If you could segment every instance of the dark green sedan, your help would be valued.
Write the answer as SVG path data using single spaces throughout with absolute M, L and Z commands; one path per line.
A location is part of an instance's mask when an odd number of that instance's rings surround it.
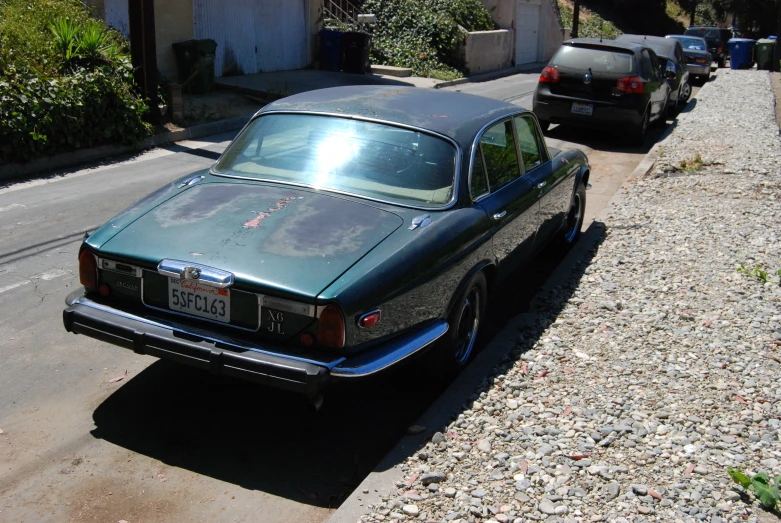
M 169 359 L 217 373 L 303 393 L 316 403 L 328 381 L 373 375 L 426 349 L 439 372 L 456 372 L 470 360 L 491 289 L 552 240 L 565 248 L 579 239 L 590 168 L 582 152 L 548 149 L 533 115 L 516 106 L 476 96 L 426 89 L 360 86 L 313 91 L 277 101 L 255 115 L 211 169 L 188 176 L 158 190 L 121 213 L 83 240 L 79 255 L 81 289 L 67 297 L 64 328 L 142 353 Z

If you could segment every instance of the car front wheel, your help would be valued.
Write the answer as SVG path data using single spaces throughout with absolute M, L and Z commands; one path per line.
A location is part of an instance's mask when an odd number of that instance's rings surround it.
M 684 103 L 684 104 L 687 103 L 691 95 L 691 88 L 690 84 L 687 82 L 681 86 L 680 99 L 680 101 Z

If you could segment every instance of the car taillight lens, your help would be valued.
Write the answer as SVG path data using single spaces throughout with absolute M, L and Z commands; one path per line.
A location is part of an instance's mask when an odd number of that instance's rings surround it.
M 722 45 L 718 45 L 717 49 L 718 49 L 719 52 L 722 52 L 723 51 L 723 47 Z
M 632 77 L 630 78 L 622 78 L 617 81 L 616 88 L 620 91 L 632 94 L 640 94 L 644 93 L 644 87 L 642 79 L 638 77 Z
M 318 330 L 317 339 L 320 344 L 330 348 L 339 348 L 343 347 L 345 340 L 345 323 L 343 314 L 337 305 L 331 304 L 322 309 L 318 322 Z
M 696 61 L 698 63 L 703 63 L 703 64 L 707 63 L 707 59 L 703 58 L 697 58 Z
M 539 82 L 544 83 L 558 83 L 560 79 L 560 72 L 556 69 L 548 66 L 543 70 L 539 79 Z
M 78 259 L 79 261 L 79 271 L 80 283 L 86 288 L 90 290 L 94 290 L 98 288 L 98 270 L 96 258 L 89 250 L 85 249 L 80 252 Z

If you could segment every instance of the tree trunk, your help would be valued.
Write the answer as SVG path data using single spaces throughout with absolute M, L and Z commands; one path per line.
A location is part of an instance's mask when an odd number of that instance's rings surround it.
M 696 9 L 698 4 L 698 0 L 694 0 L 692 3 L 690 15 L 690 20 L 689 25 L 694 27 L 695 23 L 695 19 Z
M 574 0 L 573 15 L 573 19 L 571 35 L 572 38 L 578 38 L 579 18 L 580 4 L 580 0 Z

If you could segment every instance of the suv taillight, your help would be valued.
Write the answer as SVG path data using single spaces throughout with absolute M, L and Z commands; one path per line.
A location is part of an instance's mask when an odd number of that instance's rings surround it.
M 83 249 L 78 256 L 79 266 L 79 274 L 80 282 L 87 290 L 96 290 L 98 287 L 98 272 L 97 261 L 95 255 L 87 249 Z
M 331 348 L 339 348 L 343 347 L 345 340 L 345 324 L 344 317 L 339 307 L 334 304 L 330 304 L 323 309 L 318 320 L 318 327 L 317 340 L 322 345 Z
M 719 44 L 717 48 L 719 52 L 722 52 L 723 50 L 723 45 Z
M 542 72 L 538 82 L 543 83 L 558 83 L 560 79 L 560 73 L 557 69 L 547 66 Z
M 628 93 L 633 94 L 640 94 L 644 93 L 644 87 L 643 80 L 638 77 L 630 77 L 626 78 L 622 78 L 618 80 L 616 86 L 617 90 Z

